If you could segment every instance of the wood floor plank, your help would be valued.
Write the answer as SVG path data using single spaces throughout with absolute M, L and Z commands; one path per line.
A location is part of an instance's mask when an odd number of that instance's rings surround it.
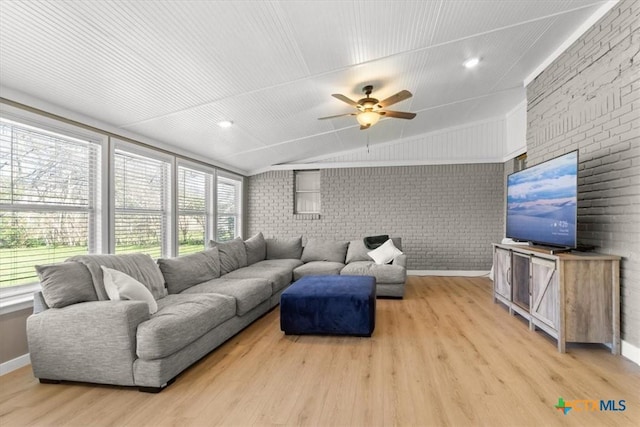
M 409 277 L 405 300 L 378 299 L 376 329 L 372 337 L 286 336 L 279 330 L 279 312 L 276 308 L 180 375 L 172 385 L 159 394 L 145 394 L 131 388 L 75 384 L 43 385 L 36 382 L 28 366 L 0 378 L 0 425 L 4 427 L 29 425 L 160 426 L 266 425 L 365 426 L 409 425 L 434 426 L 632 426 L 640 419 L 640 367 L 622 357 L 611 354 L 608 348 L 598 345 L 569 345 L 566 354 L 557 353 L 555 342 L 542 332 L 530 332 L 527 322 L 492 301 L 491 282 L 485 278 L 445 277 Z M 574 411 L 566 415 L 554 408 L 559 397 L 569 400 L 625 400 L 627 409 L 619 412 Z

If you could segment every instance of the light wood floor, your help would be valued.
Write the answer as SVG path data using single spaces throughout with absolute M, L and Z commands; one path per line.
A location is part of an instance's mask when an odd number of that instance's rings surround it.
M 372 338 L 340 337 L 284 336 L 279 329 L 279 310 L 275 309 L 178 377 L 175 383 L 157 396 L 126 388 L 77 384 L 41 385 L 32 376 L 29 366 L 0 378 L 0 426 L 33 425 L 128 425 L 132 426 L 291 425 L 360 426 L 387 425 L 461 426 L 474 425 L 495 426 L 636 425 L 640 419 L 640 367 L 598 345 L 569 346 L 566 354 L 557 353 L 555 343 L 541 332 L 531 332 L 521 318 L 510 316 L 503 307 L 492 302 L 490 281 L 485 278 L 410 277 L 405 300 L 378 300 L 376 329 Z M 559 399 L 626 400 L 625 412 L 570 412 L 567 416 L 553 407 Z

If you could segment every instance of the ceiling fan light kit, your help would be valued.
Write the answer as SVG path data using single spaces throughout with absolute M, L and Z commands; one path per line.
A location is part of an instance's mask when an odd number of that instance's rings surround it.
M 356 118 L 358 122 L 362 126 L 369 127 L 377 123 L 381 116 L 377 112 L 371 111 L 365 111 L 357 114 Z
M 479 58 L 475 57 L 476 58 L 471 58 L 465 61 L 463 64 L 466 68 L 470 69 L 475 67 L 479 64 L 480 60 Z
M 361 130 L 365 130 L 376 124 L 383 115 L 389 117 L 405 119 L 413 119 L 416 115 L 415 113 L 391 111 L 382 109 L 411 97 L 413 95 L 407 90 L 401 91 L 381 101 L 370 96 L 373 90 L 373 86 L 368 85 L 363 87 L 363 91 L 367 97 L 361 99 L 356 102 L 341 94 L 332 94 L 332 96 L 344 102 L 357 109 L 358 113 L 349 113 L 319 118 L 321 120 L 335 118 L 345 116 L 355 115 Z

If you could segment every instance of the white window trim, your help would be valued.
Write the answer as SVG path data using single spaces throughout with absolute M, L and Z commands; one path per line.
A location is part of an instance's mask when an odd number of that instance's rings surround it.
M 321 202 L 317 211 L 298 211 L 297 208 L 298 198 L 298 194 L 307 193 L 318 194 L 321 198 L 321 190 L 298 190 L 297 181 L 297 175 L 301 173 L 302 174 L 308 174 L 312 172 L 318 174 L 318 178 L 321 182 L 321 175 L 320 170 L 294 170 L 294 202 L 293 211 L 294 215 L 298 215 L 302 216 L 307 215 L 321 215 Z
M 33 284 L 21 285 L 5 288 L 0 288 L 0 315 L 1 315 L 34 307 L 33 306 L 33 294 L 36 292 L 41 291 L 41 287 L 39 283 L 31 283 Z
M 240 182 L 239 212 L 238 215 L 238 236 L 244 238 L 243 234 L 243 228 L 244 208 L 245 210 L 244 201 L 244 187 L 245 179 L 243 176 L 220 170 L 218 170 L 215 179 L 215 207 L 214 220 L 215 220 L 213 232 L 215 237 L 213 239 L 217 238 L 217 231 L 218 223 L 217 225 L 218 215 L 217 192 L 217 188 L 218 178 L 225 178 L 238 181 Z
M 206 201 L 207 204 L 205 210 L 206 219 L 205 230 L 205 248 L 210 240 L 215 240 L 215 236 L 217 228 L 217 182 L 218 172 L 215 168 L 206 166 L 201 164 L 183 159 L 177 159 L 174 171 L 174 177 L 175 187 L 173 208 L 175 213 L 174 218 L 174 229 L 176 234 L 174 241 L 174 254 L 179 254 L 178 222 L 180 213 L 179 209 L 178 190 L 178 168 L 182 167 L 202 172 L 211 175 L 211 180 L 210 185 L 211 189 L 211 193 Z
M 65 136 L 95 143 L 101 145 L 101 162 L 105 166 L 108 143 L 108 135 L 96 132 L 52 118 L 8 105 L 0 102 L 0 116 L 20 124 L 55 133 Z M 0 288 L 0 315 L 31 308 L 33 307 L 33 294 L 41 290 L 40 282 L 4 288 Z M 103 214 L 98 216 L 101 220 L 101 241 L 99 247 L 103 252 L 106 248 L 105 241 L 107 237 L 105 233 L 107 228 L 107 216 L 104 215 L 106 190 L 108 185 L 106 177 L 108 170 L 103 166 L 101 171 L 100 206 L 102 206 Z

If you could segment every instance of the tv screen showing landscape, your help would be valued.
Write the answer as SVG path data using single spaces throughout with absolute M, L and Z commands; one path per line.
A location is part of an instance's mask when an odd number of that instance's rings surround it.
M 576 244 L 577 198 L 578 152 L 574 151 L 516 173 L 509 175 L 507 185 L 507 216 L 506 233 L 507 237 L 517 240 L 549 245 L 574 248 Z

